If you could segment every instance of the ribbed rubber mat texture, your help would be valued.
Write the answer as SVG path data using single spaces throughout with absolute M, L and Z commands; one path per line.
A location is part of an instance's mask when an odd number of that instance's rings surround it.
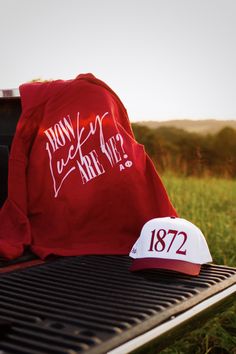
M 0 354 L 51 354 L 102 353 L 120 343 L 164 321 L 174 314 L 192 306 L 196 302 L 207 294 L 221 284 L 228 281 L 236 275 L 236 269 L 211 265 L 202 267 L 201 276 L 193 277 L 182 275 L 172 272 L 157 270 L 133 273 L 129 272 L 130 259 L 125 256 L 84 256 L 61 258 L 38 266 L 0 275 Z

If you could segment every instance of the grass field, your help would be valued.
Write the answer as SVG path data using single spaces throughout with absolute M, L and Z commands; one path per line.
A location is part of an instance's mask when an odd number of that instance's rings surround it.
M 176 208 L 179 216 L 183 217 L 197 225 L 205 235 L 214 263 L 236 267 L 236 180 L 228 180 L 212 178 L 202 178 L 186 177 L 182 178 L 176 177 L 170 174 L 165 174 L 162 178 L 172 202 Z M 193 332 L 160 353 L 163 354 L 236 354 L 236 303 L 235 305 L 217 317 L 209 321 L 204 327 Z

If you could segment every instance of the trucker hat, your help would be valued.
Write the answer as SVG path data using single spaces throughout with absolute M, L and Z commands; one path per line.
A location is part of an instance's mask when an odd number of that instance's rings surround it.
M 190 222 L 184 219 L 176 217 L 163 217 L 161 218 L 154 218 L 145 223 L 141 231 L 140 237 L 136 241 L 131 250 L 129 255 L 133 260 L 130 270 L 135 271 L 152 268 L 166 269 L 191 275 L 198 275 L 202 264 L 207 263 L 212 261 L 212 259 L 207 243 L 203 234 L 197 226 Z

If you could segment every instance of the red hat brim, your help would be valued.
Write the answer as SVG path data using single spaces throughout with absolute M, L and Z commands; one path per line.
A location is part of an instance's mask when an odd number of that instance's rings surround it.
M 139 259 L 134 259 L 132 264 L 130 268 L 130 271 L 135 271 L 147 269 L 165 269 L 183 273 L 186 274 L 195 276 L 199 275 L 201 267 L 201 265 L 185 261 L 159 258 L 143 258 Z

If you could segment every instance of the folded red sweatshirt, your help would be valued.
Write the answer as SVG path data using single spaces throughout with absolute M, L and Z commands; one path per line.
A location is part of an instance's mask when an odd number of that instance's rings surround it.
M 10 259 L 15 258 L 22 254 L 25 245 L 29 245 L 34 253 L 43 258 L 51 254 L 65 256 L 91 254 L 127 254 L 138 237 L 143 224 L 154 217 L 175 216 L 176 212 L 171 203 L 161 180 L 143 146 L 137 143 L 133 134 L 126 110 L 117 95 L 103 82 L 97 79 L 91 74 L 83 74 L 73 80 L 27 83 L 20 87 L 22 106 L 22 113 L 17 126 L 10 155 L 9 168 L 8 197 L 0 212 L 0 256 Z

